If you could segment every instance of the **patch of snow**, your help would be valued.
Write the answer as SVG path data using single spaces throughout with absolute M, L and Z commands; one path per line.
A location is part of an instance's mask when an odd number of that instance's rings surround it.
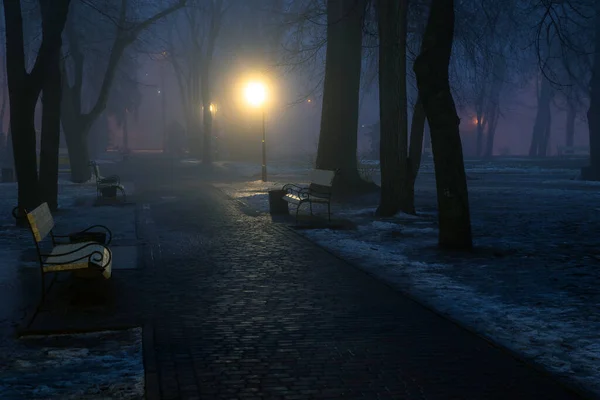
M 421 301 L 452 318 L 460 321 L 494 341 L 523 354 L 527 357 L 546 366 L 549 370 L 576 380 L 595 391 L 600 392 L 600 343 L 595 332 L 600 324 L 591 325 L 582 320 L 581 310 L 572 305 L 578 301 L 564 292 L 553 293 L 551 302 L 545 305 L 541 302 L 522 304 L 510 302 L 496 295 L 478 290 L 471 286 L 453 278 L 449 272 L 451 265 L 442 263 L 429 263 L 410 260 L 405 254 L 409 243 L 379 243 L 369 240 L 386 230 L 399 229 L 398 224 L 375 221 L 369 225 L 360 227 L 361 234 L 358 238 L 345 231 L 315 230 L 302 231 L 305 235 L 315 242 L 356 263 L 376 276 L 413 295 Z M 414 232 L 430 236 L 429 241 L 434 245 L 437 230 L 432 228 L 423 229 L 400 227 L 401 232 Z
M 46 399 L 50 398 L 71 399 L 139 399 L 144 397 L 144 373 L 142 353 L 142 336 L 141 329 L 137 328 L 126 331 L 111 331 L 88 334 L 76 334 L 29 337 L 21 340 L 16 346 L 12 361 L 0 364 L 0 398 Z

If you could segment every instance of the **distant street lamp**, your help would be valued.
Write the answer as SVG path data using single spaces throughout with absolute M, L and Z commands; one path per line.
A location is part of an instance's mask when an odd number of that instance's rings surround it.
M 259 82 L 251 82 L 246 86 L 245 93 L 246 99 L 251 106 L 261 108 L 262 118 L 262 181 L 266 183 L 267 179 L 266 142 L 265 115 L 265 109 L 264 105 L 266 98 L 266 90 L 265 85 Z

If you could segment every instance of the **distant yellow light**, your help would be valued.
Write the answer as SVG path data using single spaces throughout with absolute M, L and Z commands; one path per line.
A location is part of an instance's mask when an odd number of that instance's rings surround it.
M 263 83 L 257 82 L 250 82 L 246 87 L 245 92 L 245 96 L 248 103 L 255 107 L 260 107 L 264 102 L 266 98 L 266 89 Z
M 476 117 L 474 117 L 472 121 L 473 123 L 474 124 L 478 124 L 478 118 Z
M 210 112 L 215 113 L 217 111 L 217 107 L 216 105 L 211 103 L 209 107 Z
M 308 103 L 312 103 L 310 102 L 313 100 L 309 99 L 307 101 Z

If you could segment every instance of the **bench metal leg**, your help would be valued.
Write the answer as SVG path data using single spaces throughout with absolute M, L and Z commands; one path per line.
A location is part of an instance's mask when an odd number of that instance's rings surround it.
M 299 209 L 301 204 L 300 202 L 297 206 L 296 211 L 295 220 L 295 224 L 298 225 L 298 219 Z
M 329 202 L 327 203 L 328 209 L 328 222 L 331 222 L 331 215 L 330 208 L 330 204 Z
M 310 201 L 309 200 L 310 214 L 312 218 L 313 215 L 312 202 Z
M 117 187 L 117 189 L 121 192 L 123 197 L 123 201 L 126 202 L 126 193 L 124 189 L 120 187 Z

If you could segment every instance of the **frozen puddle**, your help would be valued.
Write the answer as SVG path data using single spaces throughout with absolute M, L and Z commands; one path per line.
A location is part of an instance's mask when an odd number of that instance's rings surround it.
M 13 350 L 10 359 L 0 360 L 0 399 L 140 399 L 144 397 L 144 374 L 142 350 L 142 328 L 135 328 L 130 330 L 97 332 L 93 333 L 41 336 L 30 336 L 19 340 Z

